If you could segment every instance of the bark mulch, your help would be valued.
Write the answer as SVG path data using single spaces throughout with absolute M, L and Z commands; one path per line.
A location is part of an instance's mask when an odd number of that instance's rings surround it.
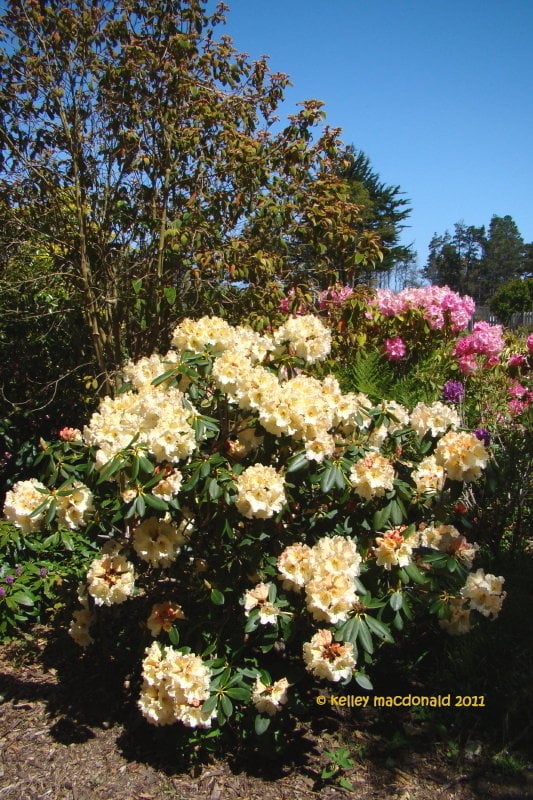
M 162 731 L 148 727 L 135 711 L 133 704 L 125 705 L 123 684 L 118 686 L 111 669 L 105 680 L 97 669 L 94 674 L 72 659 L 62 658 L 56 645 L 51 646 L 49 633 L 44 630 L 27 642 L 0 644 L 0 800 L 208 800 L 338 800 L 350 797 L 365 800 L 533 800 L 533 768 L 521 761 L 518 768 L 504 759 L 498 769 L 482 743 L 471 743 L 462 753 L 450 752 L 445 740 L 433 737 L 422 727 L 409 733 L 407 743 L 396 749 L 383 732 L 377 733 L 372 718 L 330 714 L 321 728 L 311 724 L 302 730 L 284 760 L 237 759 L 229 752 L 226 758 L 184 770 Z M 340 746 L 349 747 L 356 765 L 342 774 L 352 783 L 352 791 L 321 779 L 321 772 L 327 761 L 323 751 Z

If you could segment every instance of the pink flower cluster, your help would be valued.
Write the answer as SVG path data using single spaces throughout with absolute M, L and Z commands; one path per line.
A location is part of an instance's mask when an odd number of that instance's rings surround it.
M 386 356 L 389 361 L 398 361 L 404 358 L 407 352 L 406 345 L 401 337 L 393 337 L 395 338 L 386 339 L 384 343 L 384 351 Z
M 427 287 L 405 289 L 396 293 L 390 290 L 377 290 L 376 304 L 380 312 L 384 315 L 390 317 L 399 315 L 411 309 L 420 309 L 424 311 L 425 317 L 432 329 L 440 331 L 448 322 L 452 331 L 458 332 L 467 328 L 475 309 L 475 304 L 473 299 L 467 295 L 463 296 L 445 286 L 425 286 Z
M 337 286 L 332 286 L 318 294 L 318 305 L 320 310 L 327 310 L 332 305 L 340 305 L 353 294 L 353 290 L 350 286 L 335 285 Z
M 458 365 L 463 374 L 469 375 L 474 373 L 477 369 L 477 356 L 485 356 L 485 367 L 495 366 L 499 361 L 498 357 L 504 347 L 503 330 L 502 325 L 491 325 L 483 320 L 475 323 L 471 334 L 458 340 L 454 347 L 453 354 L 457 359 Z
M 295 291 L 292 287 L 288 293 L 287 297 L 282 300 L 279 305 L 279 311 L 283 313 L 294 313 L 298 315 L 301 315 L 309 313 L 309 308 L 307 304 L 302 303 L 295 309 L 293 309 L 293 305 L 295 300 Z
M 533 391 L 529 390 L 517 381 L 515 381 L 508 387 L 508 393 L 512 398 L 508 403 L 509 412 L 513 415 L 518 415 L 527 410 L 533 401 Z

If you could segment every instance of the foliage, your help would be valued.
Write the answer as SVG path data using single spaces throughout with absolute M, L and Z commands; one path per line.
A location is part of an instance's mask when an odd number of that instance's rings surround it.
M 390 272 L 396 265 L 413 263 L 415 254 L 410 246 L 401 245 L 399 242 L 402 231 L 405 227 L 405 222 L 411 213 L 411 209 L 399 186 L 388 185 L 381 181 L 379 175 L 372 169 L 369 157 L 361 151 L 357 151 L 354 147 L 348 147 L 344 156 L 342 176 L 349 182 L 354 200 L 362 209 L 361 225 L 376 231 L 385 248 L 383 260 L 379 268 L 379 272 Z M 339 274 L 339 281 L 346 283 L 345 275 Z
M 15 636 L 37 622 L 48 622 L 70 605 L 72 593 L 85 572 L 89 558 L 94 554 L 94 546 L 86 535 L 78 531 L 59 530 L 46 534 L 25 535 L 5 521 L 0 521 L 0 549 L 2 553 L 2 562 L 0 566 L 0 638 Z
M 492 312 L 497 316 L 500 321 L 506 325 L 510 323 L 512 315 L 518 312 L 527 312 L 533 310 L 533 276 L 528 278 L 512 280 L 505 283 L 499 287 L 489 300 L 489 305 Z
M 428 259 L 423 272 L 425 278 L 438 285 L 446 284 L 456 291 L 473 296 L 477 302 L 486 303 L 499 287 L 507 282 L 529 274 L 531 263 L 531 244 L 525 244 L 512 217 L 508 215 L 501 217 L 494 214 L 487 229 L 483 227 L 468 226 L 461 222 L 455 224 L 453 236 L 447 231 L 441 236 L 435 234 L 430 243 Z
M 424 277 L 432 283 L 438 285 L 448 285 L 452 289 L 460 293 L 464 293 L 474 296 L 477 300 L 481 299 L 478 289 L 482 266 L 483 250 L 485 239 L 485 227 L 466 226 L 463 222 L 455 223 L 453 237 L 447 230 L 442 236 L 434 235 L 429 245 L 428 259 L 423 271 Z
M 169 354 L 142 360 L 125 368 L 125 392 L 103 402 L 82 435 L 71 428 L 62 432 L 62 441 L 49 443 L 41 454 L 43 484 L 36 480 L 17 484 L 6 500 L 5 514 L 29 536 L 68 528 L 104 543 L 99 555 L 91 561 L 69 633 L 89 654 L 99 641 L 128 659 L 140 685 L 140 708 L 150 723 L 165 725 L 179 720 L 190 728 L 189 741 L 215 747 L 223 736 L 234 736 L 270 750 L 283 746 L 301 705 L 309 704 L 315 678 L 328 690 L 328 680 L 340 687 L 354 679 L 359 687 L 370 690 L 372 664 L 418 615 L 434 615 L 441 627 L 455 634 L 469 629 L 475 611 L 495 617 L 502 602 L 501 578 L 470 570 L 476 549 L 455 527 L 446 525 L 466 483 L 480 479 L 490 454 L 472 434 L 457 429 L 459 418 L 451 407 L 418 405 L 411 413 L 393 402 L 374 404 L 362 395 L 342 394 L 334 377 L 314 378 L 311 373 L 328 354 L 329 333 L 316 317 L 303 316 L 290 319 L 264 337 L 211 317 L 178 325 Z
M 351 756 L 348 748 L 344 747 L 339 747 L 334 749 L 325 751 L 323 755 L 328 759 L 328 765 L 323 767 L 321 774 L 322 781 L 330 781 L 337 784 L 348 791 L 354 791 L 353 784 L 343 774 L 344 771 L 353 768 L 355 762 Z
M 81 346 L 88 350 L 65 366 L 82 364 L 88 355 L 100 391 L 110 392 L 113 374 L 127 356 L 136 358 L 168 343 L 171 319 L 212 309 L 213 297 L 227 306 L 242 298 L 242 283 L 263 287 L 269 279 L 303 275 L 325 286 L 340 268 L 351 278 L 379 262 L 381 251 L 377 234 L 361 225 L 360 210 L 338 168 L 344 150 L 337 129 L 319 129 L 324 116 L 320 102 L 308 99 L 276 134 L 272 127 L 289 78 L 269 72 L 265 58 L 254 62 L 234 48 L 228 35 L 215 36 L 227 9 L 221 2 L 210 15 L 201 0 L 156 2 L 121 0 L 99 5 L 83 0 L 42 3 L 10 0 L 0 18 L 0 199 L 4 224 L 1 237 L 2 264 L 9 274 L 4 285 L 16 292 L 21 285 L 12 281 L 22 263 L 26 281 L 38 280 L 57 305 L 53 319 L 75 331 L 74 313 L 82 314 Z M 31 309 L 23 308 L 24 320 L 31 318 Z

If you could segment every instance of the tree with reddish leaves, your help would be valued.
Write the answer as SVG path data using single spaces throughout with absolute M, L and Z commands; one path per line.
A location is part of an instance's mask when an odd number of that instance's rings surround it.
M 117 0 L 101 4 L 87 0 L 9 0 L 0 19 L 0 201 L 6 222 L 2 236 L 2 269 L 4 284 L 12 288 L 23 263 L 35 279 L 59 292 L 66 307 L 80 309 L 100 391 L 111 392 L 113 374 L 128 355 L 135 358 L 167 344 L 171 324 L 182 316 L 230 306 L 249 288 L 248 296 L 260 301 L 270 280 L 328 285 L 341 272 L 352 277 L 378 263 L 382 253 L 377 233 L 360 227 L 361 213 L 338 169 L 343 150 L 338 130 L 322 126 L 324 115 L 319 101 L 307 100 L 282 128 L 273 124 L 289 78 L 269 72 L 266 60 L 252 61 L 233 47 L 230 37 L 218 34 L 228 8 L 221 3 L 209 14 L 203 0 Z M 28 267 L 28 253 L 39 250 L 39 264 Z

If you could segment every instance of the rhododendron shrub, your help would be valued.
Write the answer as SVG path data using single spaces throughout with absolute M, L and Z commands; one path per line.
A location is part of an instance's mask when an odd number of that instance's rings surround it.
M 69 629 L 70 636 L 89 656 L 108 628 L 134 660 L 139 711 L 150 724 L 179 726 L 216 738 L 225 725 L 260 735 L 289 726 L 302 699 L 353 682 L 370 691 L 374 658 L 419 616 L 431 614 L 446 634 L 463 634 L 479 619 L 496 617 L 504 597 L 503 580 L 475 565 L 477 546 L 449 521 L 463 489 L 480 480 L 490 460 L 490 446 L 464 427 L 456 407 L 438 401 L 409 409 L 391 400 L 375 404 L 363 393 L 343 392 L 333 374 L 316 377 L 310 370 L 329 356 L 332 334 L 319 318 L 302 312 L 264 335 L 213 317 L 184 321 L 176 327 L 170 352 L 125 365 L 123 392 L 104 400 L 81 434 L 44 446 L 41 478 L 19 483 L 8 493 L 4 514 L 23 531 L 48 531 L 55 526 L 85 526 L 102 547 L 88 564 Z
M 471 297 L 461 295 L 447 287 L 429 286 L 407 289 L 397 292 L 386 289 L 375 289 L 335 285 L 314 295 L 302 289 L 290 289 L 280 302 L 279 312 L 302 315 L 313 312 L 319 314 L 330 324 L 334 331 L 335 356 L 343 361 L 346 356 L 346 344 L 364 344 L 375 347 L 384 354 L 387 360 L 403 366 L 405 361 L 411 363 L 444 342 L 455 341 L 457 334 L 467 329 L 473 317 L 475 304 Z M 484 337 L 481 329 L 475 341 Z

